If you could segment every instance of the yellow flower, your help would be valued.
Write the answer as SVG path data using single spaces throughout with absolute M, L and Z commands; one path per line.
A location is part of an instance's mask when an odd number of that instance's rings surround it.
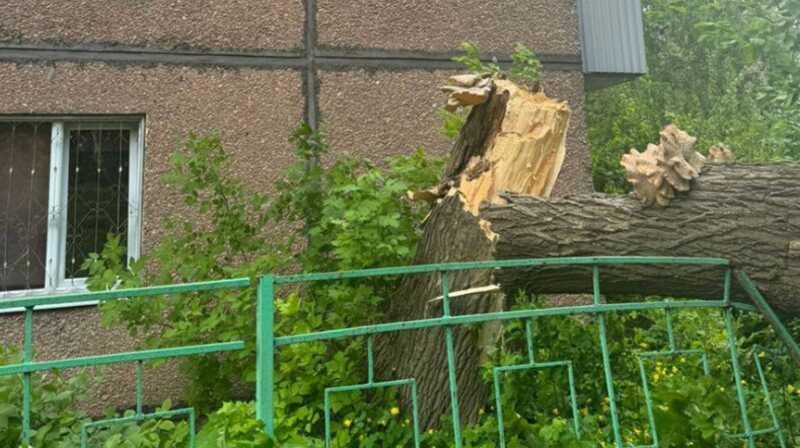
M 350 419 L 345 419 L 343 423 L 346 428 L 350 428 L 352 424 L 352 420 Z
M 399 408 L 397 407 L 392 407 L 390 410 L 390 414 L 394 416 L 398 415 L 400 412 Z
M 657 382 L 656 383 L 660 380 L 660 376 L 657 372 L 653 374 L 653 382 Z
M 796 388 L 791 384 L 789 384 L 786 388 L 787 393 L 791 394 L 795 392 Z
M 485 413 L 485 412 L 484 408 L 480 408 L 479 411 L 479 415 L 484 415 Z
M 427 433 L 429 434 L 433 434 L 433 429 L 428 429 Z
M 766 357 L 766 353 L 762 351 L 758 355 L 759 358 L 764 358 Z

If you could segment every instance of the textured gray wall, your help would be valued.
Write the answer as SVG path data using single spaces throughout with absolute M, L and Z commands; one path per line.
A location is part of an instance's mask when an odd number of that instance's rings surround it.
M 416 51 L 420 50 L 446 52 L 456 49 L 464 41 L 472 41 L 481 49 L 489 52 L 510 53 L 516 43 L 522 43 L 545 54 L 579 55 L 578 21 L 575 12 L 575 0 L 508 0 L 496 1 L 474 0 L 397 0 L 393 1 L 375 0 L 352 1 L 332 0 L 317 0 L 319 45 L 330 47 L 361 48 L 377 48 Z
M 304 7 L 301 0 L 260 1 L 256 0 L 149 0 L 145 1 L 73 0 L 5 0 L 0 17 L 0 41 L 24 44 L 83 45 L 108 45 L 175 49 L 184 48 L 245 50 L 250 51 L 301 48 L 303 44 Z

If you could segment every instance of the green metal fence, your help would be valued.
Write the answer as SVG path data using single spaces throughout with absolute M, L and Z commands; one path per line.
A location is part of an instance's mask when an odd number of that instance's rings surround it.
M 235 279 L 133 289 L 71 294 L 3 301 L 0 301 L 0 310 L 24 308 L 23 362 L 19 364 L 0 366 L 0 376 L 5 375 L 22 374 L 22 443 L 28 446 L 31 436 L 31 374 L 47 370 L 88 367 L 125 363 L 136 363 L 136 412 L 133 416 L 86 423 L 81 428 L 81 448 L 88 447 L 90 431 L 97 428 L 150 419 L 163 419 L 184 416 L 188 418 L 190 428 L 188 445 L 194 448 L 195 411 L 189 408 L 147 414 L 143 412 L 144 395 L 143 390 L 143 361 L 183 357 L 211 353 L 236 351 L 244 349 L 244 341 L 238 341 L 121 353 L 46 361 L 35 361 L 33 353 L 33 323 L 34 311 L 38 308 L 50 305 L 65 305 L 90 301 L 108 301 L 142 297 L 154 297 L 167 295 L 184 294 L 214 290 L 247 288 L 250 284 L 250 278 Z
M 528 364 L 496 367 L 493 372 L 499 426 L 498 443 L 502 448 L 506 446 L 500 397 L 502 376 L 507 372 L 534 369 L 565 369 L 568 378 L 570 401 L 575 432 L 580 436 L 580 422 L 577 405 L 573 367 L 570 361 L 537 363 L 533 354 L 532 323 L 534 319 L 552 316 L 595 315 L 599 331 L 599 343 L 609 404 L 611 428 L 616 448 L 634 446 L 623 442 L 612 365 L 609 352 L 606 321 L 608 313 L 654 310 L 664 310 L 669 346 L 665 351 L 640 353 L 639 368 L 644 393 L 652 443 L 647 448 L 660 447 L 647 371 L 647 362 L 655 358 L 682 356 L 698 358 L 705 373 L 709 374 L 708 354 L 701 350 L 687 350 L 677 347 L 673 329 L 673 312 L 683 309 L 721 309 L 724 313 L 724 322 L 743 432 L 729 436 L 743 441 L 748 448 L 754 448 L 758 437 L 773 436 L 782 448 L 786 446 L 782 427 L 776 415 L 760 360 L 756 356 L 755 363 L 773 424 L 767 428 L 753 429 L 748 410 L 748 400 L 743 386 L 733 322 L 734 310 L 761 311 L 773 326 L 795 360 L 800 360 L 800 348 L 744 272 L 737 273 L 739 282 L 756 306 L 733 302 L 731 298 L 733 271 L 728 260 L 711 258 L 639 257 L 590 257 L 514 260 L 429 265 L 342 272 L 279 276 L 268 275 L 261 278 L 258 290 L 258 318 L 257 415 L 264 421 L 268 434 L 274 435 L 273 397 L 275 361 L 275 350 L 286 345 L 367 336 L 367 383 L 326 388 L 324 400 L 325 436 L 326 448 L 331 445 L 330 412 L 330 395 L 340 392 L 411 385 L 414 444 L 419 447 L 420 433 L 417 417 L 416 383 L 414 378 L 385 382 L 374 382 L 373 339 L 377 334 L 444 327 L 448 377 L 455 448 L 462 448 L 462 427 L 459 414 L 454 327 L 497 321 L 525 320 L 528 351 Z M 432 273 L 440 275 L 443 303 L 443 315 L 437 318 L 380 324 L 278 337 L 274 334 L 274 314 L 275 286 L 287 284 Z M 509 311 L 470 315 L 451 315 L 448 274 L 456 271 L 578 265 L 592 267 L 593 301 L 592 305 Z M 723 294 L 718 300 L 691 300 L 605 304 L 601 302 L 601 267 L 620 265 L 693 265 L 719 268 Z
M 664 310 L 669 346 L 665 351 L 639 354 L 639 366 L 653 444 L 647 447 L 660 447 L 647 374 L 647 362 L 659 357 L 691 356 L 699 358 L 705 372 L 709 373 L 708 356 L 704 351 L 679 349 L 675 340 L 672 321 L 674 311 L 684 309 L 720 309 L 724 311 L 724 320 L 743 432 L 730 436 L 744 441 L 749 448 L 754 448 L 757 437 L 774 436 L 782 448 L 786 446 L 781 425 L 776 415 L 760 359 L 755 356 L 755 364 L 772 422 L 769 428 L 754 429 L 751 424 L 746 394 L 743 387 L 733 323 L 733 310 L 760 311 L 772 325 L 794 359 L 800 361 L 800 348 L 744 272 L 737 272 L 737 279 L 756 306 L 733 302 L 730 297 L 733 272 L 728 260 L 707 258 L 630 257 L 591 257 L 517 260 L 427 265 L 342 272 L 280 276 L 266 275 L 259 279 L 257 298 L 257 369 L 256 402 L 257 415 L 264 423 L 268 434 L 275 436 L 273 409 L 275 351 L 282 346 L 363 336 L 367 337 L 367 383 L 331 386 L 324 391 L 325 444 L 330 447 L 331 431 L 330 401 L 334 394 L 360 390 L 405 386 L 411 388 L 414 439 L 416 448 L 420 443 L 420 430 L 417 417 L 416 381 L 412 378 L 379 382 L 374 381 L 373 336 L 384 333 L 444 327 L 450 397 L 455 447 L 462 447 L 462 428 L 459 416 L 454 327 L 497 321 L 525 320 L 529 362 L 520 365 L 496 367 L 493 372 L 499 425 L 498 444 L 505 447 L 505 439 L 500 398 L 502 377 L 509 372 L 534 369 L 564 369 L 568 378 L 574 430 L 579 436 L 580 430 L 573 366 L 569 360 L 540 363 L 535 360 L 533 348 L 533 319 L 550 316 L 595 315 L 599 331 L 599 343 L 610 410 L 611 427 L 616 447 L 631 446 L 623 444 L 611 361 L 608 347 L 606 317 L 609 313 L 651 310 Z M 286 284 L 434 273 L 440 275 L 443 303 L 443 315 L 437 318 L 380 324 L 295 335 L 276 337 L 274 323 L 275 286 Z M 189 446 L 194 447 L 195 411 L 191 408 L 147 414 L 143 412 L 143 365 L 145 361 L 242 350 L 245 342 L 239 341 L 35 362 L 33 352 L 33 312 L 42 306 L 196 293 L 204 291 L 247 288 L 250 284 L 249 278 L 111 291 L 83 293 L 0 301 L 0 310 L 24 308 L 23 363 L 0 366 L 0 375 L 22 375 L 23 388 L 22 419 L 22 442 L 28 443 L 31 436 L 31 374 L 45 370 L 87 367 L 123 363 L 136 363 L 136 412 L 133 416 L 85 423 L 82 428 L 81 446 L 87 448 L 91 431 L 96 428 L 144 420 L 186 416 L 190 425 Z M 592 267 L 593 301 L 591 305 L 509 311 L 470 315 L 451 315 L 448 274 L 456 271 L 575 265 Z M 616 265 L 688 265 L 720 268 L 724 294 L 717 300 L 670 301 L 605 304 L 601 302 L 601 267 Z

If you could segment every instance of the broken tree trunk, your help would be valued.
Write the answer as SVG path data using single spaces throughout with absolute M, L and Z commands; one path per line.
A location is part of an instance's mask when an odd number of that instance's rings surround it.
M 787 315 L 800 316 L 800 164 L 744 164 L 707 164 L 688 193 L 678 193 L 667 208 L 647 207 L 635 198 L 595 194 L 547 201 L 527 196 L 505 195 L 506 205 L 488 205 L 481 210 L 480 216 L 498 237 L 492 257 L 497 259 L 587 256 L 658 256 L 717 257 L 731 260 L 735 269 L 746 271 L 774 308 Z M 606 295 L 651 295 L 720 300 L 723 293 L 722 270 L 697 267 L 666 266 L 656 267 L 627 266 L 602 269 L 602 292 Z M 590 268 L 543 268 L 503 271 L 496 276 L 505 291 L 523 290 L 539 294 L 592 292 Z M 734 299 L 746 300 L 747 294 L 735 286 L 732 292 Z
M 442 263 L 491 259 L 495 255 L 494 238 L 486 223 L 477 218 L 481 204 L 503 204 L 500 193 L 509 191 L 535 197 L 546 197 L 550 195 L 566 153 L 566 137 L 570 115 L 568 104 L 551 100 L 541 92 L 531 92 L 508 81 L 465 76 L 451 79 L 453 85 L 444 89 L 451 94 L 450 105 L 475 105 L 452 151 L 443 185 L 428 192 L 412 194 L 413 198 L 433 199 L 436 203 L 424 225 L 424 235 L 417 249 L 415 264 Z M 380 376 L 387 378 L 413 378 L 417 379 L 421 426 L 426 429 L 436 424 L 440 416 L 450 414 L 450 402 L 444 329 L 387 334 L 379 339 L 376 365 Z M 477 421 L 479 409 L 488 397 L 488 390 L 480 378 L 480 366 L 486 352 L 483 347 L 494 346 L 499 324 L 488 324 L 475 329 L 455 329 L 455 345 L 461 418 L 464 423 Z M 442 316 L 441 287 L 439 275 L 418 275 L 405 278 L 387 310 L 387 321 L 399 321 Z M 495 284 L 494 273 L 489 271 L 451 273 L 449 280 L 450 292 L 468 291 L 452 300 L 451 314 L 470 314 L 502 310 L 505 296 L 492 288 L 480 288 Z

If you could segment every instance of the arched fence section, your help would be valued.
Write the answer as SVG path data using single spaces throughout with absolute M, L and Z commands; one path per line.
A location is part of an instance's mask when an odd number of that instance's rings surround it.
M 715 258 L 657 257 L 575 257 L 567 258 L 525 259 L 427 265 L 354 271 L 261 277 L 258 290 L 258 334 L 257 415 L 264 421 L 269 434 L 274 435 L 273 397 L 275 361 L 275 350 L 288 345 L 367 336 L 367 383 L 351 385 L 333 385 L 325 390 L 325 447 L 331 447 L 330 418 L 330 396 L 339 392 L 398 386 L 412 386 L 412 415 L 415 446 L 420 447 L 420 434 L 417 422 L 416 379 L 409 378 L 388 382 L 374 382 L 373 337 L 385 333 L 444 327 L 454 442 L 456 448 L 463 447 L 462 428 L 459 413 L 456 361 L 453 338 L 456 327 L 487 322 L 521 320 L 526 322 L 528 364 L 494 367 L 493 380 L 498 416 L 498 446 L 506 447 L 500 396 L 502 375 L 507 372 L 534 369 L 564 369 L 568 378 L 570 403 L 575 433 L 580 434 L 580 417 L 577 410 L 573 365 L 569 360 L 539 363 L 534 360 L 531 323 L 533 319 L 557 316 L 596 315 L 605 384 L 610 412 L 611 430 L 616 448 L 629 447 L 623 440 L 607 333 L 607 316 L 613 313 L 660 310 L 664 312 L 669 343 L 667 351 L 639 353 L 639 369 L 644 393 L 652 443 L 645 447 L 660 447 L 647 373 L 647 361 L 658 358 L 695 357 L 700 361 L 705 372 L 709 374 L 708 355 L 702 350 L 681 349 L 677 347 L 672 324 L 673 312 L 683 309 L 718 309 L 722 310 L 741 423 L 742 432 L 728 437 L 743 440 L 748 448 L 755 448 L 758 437 L 774 437 L 781 447 L 786 447 L 782 426 L 775 412 L 768 385 L 759 359 L 754 359 L 773 425 L 763 428 L 754 428 L 751 423 L 747 394 L 743 386 L 734 323 L 734 310 L 760 311 L 772 325 L 794 359 L 800 363 L 800 347 L 744 272 L 736 272 L 737 280 L 755 305 L 732 301 L 731 294 L 734 271 L 728 260 Z M 275 288 L 280 285 L 418 274 L 439 274 L 444 309 L 441 317 L 427 319 L 388 323 L 277 337 L 274 333 L 274 312 Z M 591 267 L 594 303 L 587 305 L 508 311 L 469 315 L 452 315 L 448 275 L 457 271 L 579 265 Z M 624 303 L 602 303 L 602 268 L 621 265 L 684 265 L 714 267 L 719 269 L 723 294 L 719 298 L 707 300 L 667 300 Z
M 581 429 L 577 407 L 573 363 L 569 360 L 538 362 L 533 355 L 533 319 L 557 316 L 591 315 L 596 317 L 599 345 L 610 415 L 610 425 L 615 447 L 629 447 L 623 441 L 614 378 L 614 370 L 609 351 L 606 319 L 610 314 L 638 311 L 663 311 L 669 346 L 665 350 L 639 353 L 638 361 L 652 443 L 646 447 L 659 448 L 659 436 L 654 417 L 654 405 L 647 376 L 648 363 L 656 358 L 694 357 L 709 374 L 708 354 L 701 350 L 679 348 L 673 331 L 673 313 L 683 309 L 718 309 L 722 312 L 742 431 L 729 437 L 742 440 L 749 448 L 754 448 L 760 437 L 773 437 L 782 448 L 786 446 L 784 431 L 776 414 L 761 360 L 755 357 L 754 362 L 771 423 L 770 427 L 756 428 L 752 426 L 747 394 L 742 385 L 742 375 L 734 325 L 734 311 L 760 312 L 771 324 L 792 358 L 800 364 L 800 347 L 745 273 L 735 272 L 727 260 L 712 258 L 640 257 L 582 257 L 514 260 L 426 265 L 356 271 L 275 276 L 270 274 L 260 277 L 257 292 L 256 338 L 257 348 L 256 411 L 269 435 L 274 436 L 274 380 L 276 352 L 283 346 L 366 336 L 367 379 L 363 384 L 332 385 L 324 391 L 324 426 L 326 446 L 331 446 L 331 399 L 335 394 L 362 390 L 395 387 L 410 387 L 415 446 L 420 447 L 420 430 L 417 418 L 417 379 L 409 378 L 387 381 L 375 381 L 373 344 L 376 334 L 438 328 L 444 328 L 454 441 L 456 448 L 463 447 L 462 428 L 459 412 L 454 328 L 461 326 L 497 321 L 524 321 L 528 356 L 527 363 L 494 367 L 493 384 L 496 397 L 499 427 L 498 446 L 506 446 L 500 397 L 504 373 L 536 369 L 561 369 L 567 375 L 574 430 L 579 436 Z M 275 316 L 276 286 L 291 284 L 421 274 L 440 275 L 443 311 L 441 317 L 328 330 L 304 334 L 277 336 L 275 332 Z M 126 363 L 136 364 L 136 411 L 133 416 L 85 423 L 82 428 L 81 447 L 88 447 L 89 433 L 95 429 L 134 421 L 180 417 L 188 418 L 191 430 L 188 445 L 194 447 L 195 410 L 191 408 L 152 413 L 144 413 L 143 366 L 144 361 L 244 350 L 243 340 L 46 361 L 35 361 L 33 350 L 33 318 L 37 308 L 90 301 L 107 301 L 197 293 L 206 291 L 247 288 L 252 281 L 247 278 L 235 279 L 109 291 L 68 294 L 0 301 L 0 310 L 24 309 L 23 360 L 19 364 L 0 366 L 0 375 L 22 375 L 22 442 L 28 444 L 31 436 L 31 375 L 42 371 Z M 592 272 L 593 302 L 587 305 L 517 310 L 468 315 L 452 315 L 449 274 L 459 271 L 584 265 Z M 667 300 L 620 303 L 605 303 L 601 300 L 603 268 L 622 265 L 689 265 L 719 269 L 723 295 L 709 300 Z M 730 296 L 734 279 L 747 292 L 752 304 L 734 302 Z

